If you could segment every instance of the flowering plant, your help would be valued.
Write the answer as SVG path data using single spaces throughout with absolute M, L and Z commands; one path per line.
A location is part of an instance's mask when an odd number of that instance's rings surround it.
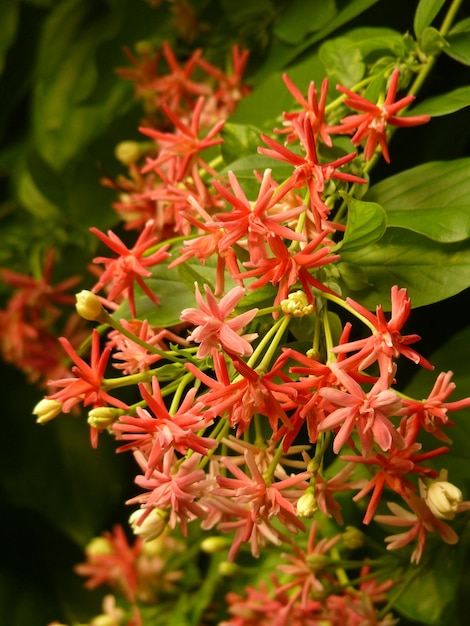
M 114 193 L 114 218 L 97 216 L 84 240 L 96 242 L 88 280 L 73 299 L 69 293 L 81 280 L 69 274 L 53 285 L 54 245 L 35 278 L 12 269 L 2 269 L 3 282 L 14 289 L 1 313 L 3 357 L 47 389 L 33 410 L 40 425 L 68 419 L 82 429 L 85 414 L 92 449 L 92 495 L 82 491 L 79 509 L 86 508 L 82 526 L 65 513 L 55 523 L 85 551 L 75 570 L 90 590 L 106 586 L 102 605 L 93 618 L 80 613 L 65 617 L 72 624 L 127 626 L 168 624 L 389 625 L 399 623 L 447 624 L 457 615 L 459 578 L 464 566 L 469 502 L 464 498 L 468 473 L 456 437 L 468 438 L 464 415 L 470 398 L 455 392 L 458 335 L 441 354 L 425 357 L 414 334 L 412 308 L 444 301 L 469 287 L 468 215 L 469 158 L 430 160 L 406 168 L 407 131 L 422 141 L 434 117 L 458 114 L 470 103 L 470 88 L 463 85 L 413 104 L 444 52 L 458 69 L 470 62 L 462 2 L 420 0 L 414 13 L 413 36 L 376 23 L 365 28 L 348 23 L 376 3 L 355 0 L 316 6 L 313 25 L 298 27 L 305 8 L 302 3 L 284 3 L 278 15 L 274 8 L 264 44 L 243 28 L 224 51 L 214 34 L 205 50 L 197 46 L 215 6 L 181 1 L 146 9 L 164 18 L 156 39 L 126 50 L 129 66 L 116 70 L 142 108 L 136 138 L 119 137 L 116 153 L 122 171 L 101 181 Z M 38 202 L 40 170 L 54 183 L 75 164 L 56 136 L 45 136 L 24 176 L 30 176 L 37 196 L 22 195 L 30 206 Z M 80 3 L 64 0 L 49 16 L 43 32 L 51 34 Z M 65 308 L 74 302 L 76 311 L 59 330 Z M 398 128 L 405 128 L 402 148 L 390 139 Z M 77 466 L 69 476 L 71 490 L 83 468 Z M 106 24 L 126 14 L 123 2 Z M 42 218 L 55 207 L 44 196 Z M 222 70 L 219 51 L 227 55 L 228 65 Z M 228 31 L 224 21 L 216 29 L 218 36 Z M 241 2 L 238 13 L 256 10 Z M 392 176 L 386 169 L 402 158 Z M 129 461 L 115 466 L 114 454 Z M 440 599 L 426 597 L 437 588 Z M 86 145 L 77 138 L 77 154 Z M 90 38 L 98 22 L 90 22 Z

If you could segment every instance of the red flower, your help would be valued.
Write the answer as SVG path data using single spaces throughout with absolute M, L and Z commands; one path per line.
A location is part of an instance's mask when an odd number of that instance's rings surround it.
M 278 142 L 263 134 L 260 136 L 270 149 L 259 147 L 257 152 L 294 166 L 294 171 L 285 184 L 286 190 L 301 188 L 307 186 L 310 196 L 310 205 L 314 214 L 316 229 L 321 231 L 321 222 L 327 218 L 331 209 L 323 202 L 322 195 L 326 184 L 331 178 L 356 183 L 367 183 L 365 179 L 346 173 L 337 171 L 338 168 L 354 159 L 357 153 L 346 155 L 329 163 L 319 163 L 316 148 L 316 143 L 313 130 L 309 120 L 306 116 L 303 121 L 294 121 L 293 123 L 306 153 L 305 157 L 293 152 Z
M 195 434 L 209 425 L 201 411 L 204 403 L 200 402 L 193 403 L 197 390 L 193 388 L 189 391 L 175 413 L 171 415 L 165 405 L 157 378 L 153 376 L 152 383 L 152 394 L 148 392 L 143 384 L 138 385 L 142 398 L 147 402 L 147 410 L 137 406 L 137 416 L 124 415 L 112 426 L 118 440 L 130 442 L 118 447 L 118 453 L 131 449 L 139 449 L 147 459 L 147 466 L 145 478 L 149 478 L 155 469 L 161 469 L 162 460 L 167 451 L 175 450 L 184 455 L 190 449 L 203 455 L 207 454 L 209 449 L 214 449 L 217 445 L 216 441 L 206 436 L 202 436 Z
M 243 264 L 248 268 L 255 268 L 233 275 L 234 280 L 242 280 L 260 275 L 262 276 L 248 286 L 251 291 L 270 282 L 274 285 L 279 285 L 274 304 L 275 306 L 288 297 L 289 289 L 300 282 L 309 302 L 314 303 L 311 286 L 325 292 L 331 290 L 313 276 L 308 270 L 332 263 L 339 259 L 339 255 L 330 255 L 330 248 L 324 240 L 327 232 L 323 231 L 307 244 L 304 248 L 299 251 L 292 253 L 280 239 L 272 238 L 269 243 L 274 256 L 270 258 L 261 259 L 256 265 L 252 260 Z
M 204 98 L 200 97 L 197 102 L 192 114 L 190 126 L 176 115 L 170 107 L 162 104 L 162 110 L 175 127 L 175 133 L 165 132 L 145 127 L 139 129 L 142 133 L 157 141 L 161 148 L 159 156 L 155 159 L 149 159 L 141 172 L 145 173 L 160 167 L 163 163 L 171 162 L 173 169 L 173 173 L 171 177 L 172 182 L 181 182 L 186 176 L 194 174 L 194 166 L 203 168 L 210 174 L 216 177 L 217 173 L 199 154 L 206 149 L 222 143 L 224 139 L 215 137 L 223 127 L 225 120 L 218 121 L 211 130 L 205 134 L 203 138 L 198 137 L 200 130 L 200 119 L 204 104 Z
M 296 232 L 280 223 L 299 216 L 306 209 L 302 205 L 270 216 L 269 211 L 281 201 L 289 189 L 274 186 L 271 176 L 271 169 L 265 169 L 257 198 L 254 203 L 249 201 L 233 172 L 228 172 L 229 180 L 234 193 L 232 194 L 216 181 L 212 184 L 219 193 L 233 208 L 230 212 L 216 215 L 213 222 L 209 225 L 225 230 L 225 235 L 219 240 L 219 251 L 223 252 L 235 244 L 241 242 L 246 238 L 251 260 L 255 263 L 266 257 L 265 245 L 275 238 L 285 238 L 290 240 L 305 241 L 305 236 Z
M 348 96 L 345 100 L 345 104 L 351 108 L 365 113 L 348 116 L 341 120 L 340 126 L 330 128 L 330 132 L 354 134 L 351 140 L 354 146 L 358 146 L 366 139 L 364 154 L 366 160 L 370 161 L 379 143 L 385 160 L 390 163 L 386 130 L 389 125 L 400 127 L 409 127 L 424 124 L 430 120 L 430 116 L 426 115 L 403 117 L 397 117 L 398 112 L 406 107 L 416 98 L 412 94 L 395 101 L 399 78 L 399 70 L 395 69 L 391 76 L 388 91 L 383 104 L 374 104 L 361 96 L 338 84 L 337 89 Z
M 382 306 L 378 305 L 375 316 L 361 305 L 350 298 L 345 299 L 349 306 L 362 315 L 375 327 L 376 331 L 373 335 L 367 338 L 345 343 L 333 348 L 332 352 L 341 354 L 357 350 L 356 354 L 352 355 L 341 361 L 338 366 L 343 368 L 364 370 L 377 360 L 381 375 L 387 384 L 393 372 L 393 360 L 402 355 L 430 370 L 434 369 L 430 362 L 408 346 L 421 339 L 419 335 L 401 335 L 400 331 L 409 317 L 411 309 L 411 302 L 405 289 L 400 289 L 395 284 L 391 290 L 391 317 L 387 323 Z
M 283 74 L 283 79 L 289 91 L 303 108 L 302 112 L 293 112 L 283 113 L 285 130 L 277 131 L 281 133 L 290 133 L 287 138 L 288 143 L 300 138 L 295 127 L 294 121 L 303 123 L 303 119 L 307 117 L 311 125 L 315 139 L 320 138 L 327 147 L 332 147 L 332 142 L 329 136 L 330 129 L 326 123 L 325 118 L 325 109 L 328 90 L 328 80 L 326 77 L 322 82 L 320 100 L 318 100 L 317 90 L 313 81 L 309 83 L 307 99 L 305 99 L 301 92 L 291 80 L 287 74 Z
M 77 376 L 58 380 L 49 381 L 48 385 L 63 388 L 46 398 L 55 399 L 63 403 L 62 411 L 67 414 L 77 403 L 82 402 L 84 406 L 92 405 L 96 407 L 110 405 L 122 408 L 128 408 L 125 403 L 107 393 L 103 386 L 103 380 L 111 350 L 108 346 L 100 355 L 100 337 L 97 330 L 93 328 L 90 365 L 85 362 L 77 353 L 67 339 L 63 337 L 58 338 L 70 358 L 75 364 L 72 368 L 72 373 Z
M 133 248 L 128 248 L 110 229 L 107 236 L 96 228 L 92 226 L 91 231 L 112 250 L 119 255 L 116 259 L 101 257 L 96 257 L 92 262 L 105 264 L 106 268 L 92 291 L 96 292 L 109 283 L 113 284 L 107 298 L 112 301 L 119 296 L 128 297 L 131 316 L 136 317 L 134 293 L 134 282 L 138 284 L 147 296 L 156 304 L 160 303 L 157 296 L 145 283 L 143 279 L 152 276 L 151 272 L 147 268 L 159 264 L 169 257 L 168 250 L 169 246 L 165 245 L 152 254 L 145 256 L 146 252 L 153 246 L 158 243 L 158 239 L 153 233 L 154 222 L 149 221 L 139 236 Z

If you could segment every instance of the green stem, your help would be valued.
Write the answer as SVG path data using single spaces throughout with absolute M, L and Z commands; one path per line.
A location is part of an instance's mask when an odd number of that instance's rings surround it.
M 269 466 L 266 471 L 262 474 L 264 480 L 267 485 L 271 485 L 274 475 L 276 469 L 283 454 L 283 444 L 285 437 L 280 441 L 280 442 L 275 454 L 272 459 Z
M 117 320 L 107 313 L 106 314 L 106 324 L 116 330 L 136 344 L 142 347 L 152 354 L 160 355 L 164 359 L 177 363 L 182 363 L 182 358 L 175 356 L 173 351 L 164 351 L 149 344 L 128 330 Z
M 290 316 L 285 316 L 275 322 L 260 342 L 251 356 L 247 364 L 249 367 L 254 368 L 255 363 L 263 352 L 267 344 L 271 341 L 271 344 L 264 355 L 262 360 L 258 367 L 263 368 L 268 366 L 288 325 L 290 320 Z
M 180 379 L 178 386 L 172 398 L 171 407 L 170 405 L 169 413 L 171 416 L 175 415 L 180 405 L 182 395 L 186 387 L 194 378 L 193 374 L 188 373 Z
M 422 86 L 432 69 L 437 59 L 437 55 L 435 54 L 430 56 L 428 60 L 418 74 L 408 93 L 415 95 Z M 453 1 L 446 14 L 439 30 L 439 34 L 443 37 L 449 32 L 457 13 L 462 3 L 462 0 L 453 0 Z

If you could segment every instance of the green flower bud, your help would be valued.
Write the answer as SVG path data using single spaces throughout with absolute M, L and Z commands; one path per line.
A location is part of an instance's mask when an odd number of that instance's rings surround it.
M 109 407 L 97 407 L 90 410 L 88 414 L 88 418 L 87 420 L 88 424 L 94 428 L 102 430 L 112 425 L 123 414 L 122 410 Z
M 364 546 L 365 540 L 365 536 L 363 532 L 355 527 L 351 526 L 347 526 L 345 532 L 342 533 L 342 539 L 343 543 L 347 548 L 352 549 L 357 549 Z

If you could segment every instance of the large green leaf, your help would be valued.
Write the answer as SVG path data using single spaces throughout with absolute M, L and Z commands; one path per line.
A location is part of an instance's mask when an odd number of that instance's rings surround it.
M 470 206 L 468 202 L 470 191 L 470 159 L 461 159 L 455 161 L 426 163 L 391 177 L 372 187 L 366 194 L 367 199 L 378 203 L 386 209 L 388 225 L 411 230 L 440 242 L 460 242 L 470 237 Z
M 334 18 L 337 12 L 336 4 L 335 0 L 324 0 L 320 3 L 307 3 L 303 0 L 291 0 L 285 9 L 281 19 L 276 25 L 273 30 L 274 34 L 284 41 L 291 44 L 296 44 L 300 42 L 307 36 L 323 27 Z
M 382 304 L 387 309 L 390 305 L 390 288 L 395 284 L 408 289 L 414 307 L 433 303 L 445 299 L 462 291 L 470 286 L 470 241 L 447 244 L 439 244 L 419 234 L 399 228 L 388 228 L 383 237 L 377 242 L 360 250 L 346 251 L 342 254 L 342 260 L 357 266 L 366 274 L 370 286 L 363 290 L 352 292 L 345 285 L 345 292 L 365 306 L 375 310 L 376 304 Z
M 256 83 L 269 76 L 274 72 L 284 68 L 291 64 L 307 50 L 312 48 L 315 44 L 323 40 L 329 35 L 337 30 L 380 1 L 378 0 L 351 0 L 346 3 L 327 24 L 295 46 L 293 46 L 283 41 L 275 42 L 270 51 L 269 55 L 265 58 L 261 67 L 255 78 Z M 299 19 L 304 19 L 301 15 Z
M 436 117 L 450 114 L 470 106 L 470 86 L 462 86 L 450 92 L 432 97 L 422 101 L 415 107 L 411 111 L 413 115 L 418 115 L 425 114 Z

